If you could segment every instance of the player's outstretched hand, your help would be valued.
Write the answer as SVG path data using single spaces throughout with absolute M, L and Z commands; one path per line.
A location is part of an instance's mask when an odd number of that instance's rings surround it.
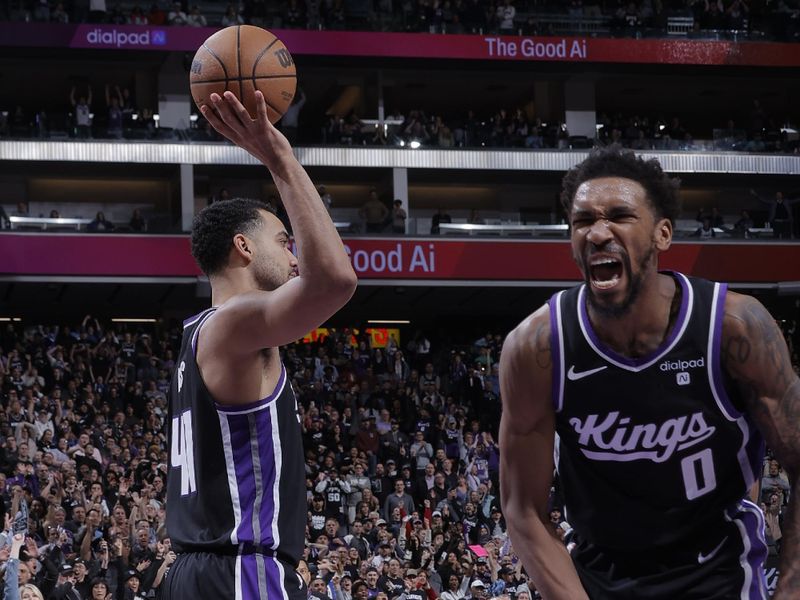
M 256 90 L 257 115 L 254 120 L 233 92 L 227 91 L 221 96 L 215 93 L 210 96 L 210 105 L 202 105 L 201 110 L 202 114 L 217 131 L 238 146 L 247 151 L 262 162 L 274 172 L 279 169 L 280 161 L 292 155 L 292 149 L 286 137 L 272 125 L 268 119 L 266 104 L 262 93 Z

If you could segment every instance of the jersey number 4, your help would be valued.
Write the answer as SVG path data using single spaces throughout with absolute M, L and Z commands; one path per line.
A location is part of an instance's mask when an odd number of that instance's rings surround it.
M 186 411 L 179 416 L 172 418 L 171 466 L 180 470 L 181 484 L 181 495 L 186 496 L 196 491 L 196 484 L 192 426 L 192 416 L 190 411 Z

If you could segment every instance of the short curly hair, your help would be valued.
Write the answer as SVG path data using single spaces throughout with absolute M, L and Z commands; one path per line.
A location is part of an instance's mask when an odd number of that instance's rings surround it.
M 568 171 L 562 181 L 561 203 L 566 213 L 570 215 L 575 195 L 580 185 L 589 180 L 605 177 L 618 177 L 634 180 L 644 188 L 657 217 L 669 219 L 673 225 L 680 213 L 680 202 L 679 195 L 680 179 L 667 176 L 656 158 L 646 160 L 632 151 L 624 149 L 620 145 L 615 144 L 610 146 L 598 148 L 592 151 L 586 159 Z
M 259 211 L 275 212 L 271 206 L 257 200 L 241 198 L 236 198 L 212 203 L 194 217 L 191 234 L 191 252 L 201 270 L 208 276 L 216 274 L 227 265 L 234 235 L 242 233 L 249 233 L 261 223 Z

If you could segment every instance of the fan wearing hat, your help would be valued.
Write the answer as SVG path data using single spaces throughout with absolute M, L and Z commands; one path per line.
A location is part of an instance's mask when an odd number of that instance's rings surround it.
M 480 579 L 476 579 L 471 582 L 470 588 L 470 594 L 472 598 L 487 598 L 487 589 L 485 583 Z
M 144 595 L 140 593 L 141 589 L 141 573 L 135 569 L 130 569 L 124 573 L 125 596 L 126 600 L 130 599 L 135 600 L 144 599 Z M 131 593 L 129 597 L 128 592 L 129 589 Z
M 54 588 L 51 594 L 51 597 L 67 600 L 81 600 L 81 595 L 75 588 L 75 573 L 72 562 L 64 562 L 58 570 L 58 577 Z

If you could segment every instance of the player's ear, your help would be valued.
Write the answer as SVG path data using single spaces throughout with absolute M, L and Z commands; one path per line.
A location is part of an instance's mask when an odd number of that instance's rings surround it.
M 249 264 L 253 257 L 252 243 L 243 233 L 237 233 L 233 239 L 233 250 L 236 256 L 245 261 Z
M 657 221 L 654 234 L 656 247 L 660 252 L 666 251 L 670 247 L 673 235 L 673 229 L 672 222 L 667 218 L 663 218 Z

